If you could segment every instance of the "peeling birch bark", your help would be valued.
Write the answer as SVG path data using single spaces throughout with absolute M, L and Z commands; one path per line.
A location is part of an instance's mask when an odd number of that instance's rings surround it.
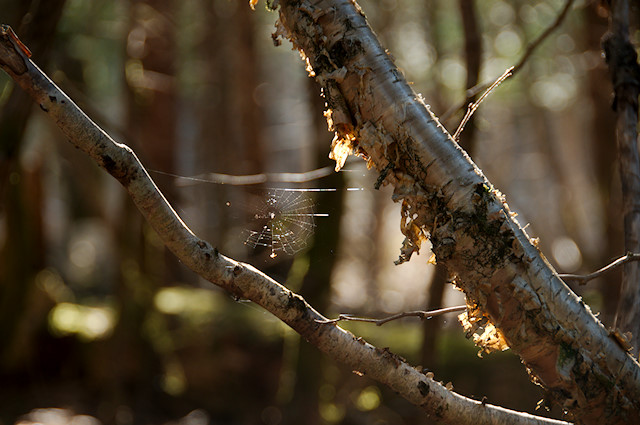
M 419 95 L 413 92 L 378 41 L 357 4 L 351 0 L 281 0 L 277 35 L 288 38 L 304 57 L 310 74 L 321 84 L 326 101 L 329 125 L 336 133 L 333 146 L 344 150 L 345 145 L 380 173 L 380 179 L 394 187 L 393 200 L 402 202 L 401 228 L 406 237 L 399 262 L 408 260 L 428 234 L 438 261 L 456 275 L 456 285 L 464 290 L 470 310 L 470 325 L 486 322 L 497 331 L 482 336 L 487 350 L 507 345 L 523 359 L 533 381 L 543 386 L 570 417 L 580 423 L 627 423 L 640 417 L 640 368 L 638 362 L 620 347 L 582 301 L 563 282 L 515 219 L 504 199 L 440 124 Z
M 182 221 L 158 189 L 132 150 L 125 145 L 116 142 L 84 114 L 28 57 L 17 42 L 11 38 L 10 28 L 3 26 L 0 32 L 0 67 L 29 94 L 45 113 L 52 119 L 75 146 L 85 152 L 124 186 L 143 215 L 160 236 L 167 247 L 188 267 L 199 275 L 241 299 L 251 300 L 273 314 L 330 357 L 388 386 L 414 404 L 422 408 L 430 416 L 448 424 L 498 425 L 507 423 L 517 425 L 552 424 L 567 424 L 566 422 L 544 418 L 487 404 L 461 396 L 411 366 L 403 359 L 386 349 L 377 348 L 332 323 L 307 304 L 305 300 L 250 265 L 236 261 L 223 255 L 209 243 L 197 237 Z

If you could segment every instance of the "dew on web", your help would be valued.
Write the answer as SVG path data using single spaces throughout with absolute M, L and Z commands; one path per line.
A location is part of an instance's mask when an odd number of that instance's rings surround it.
M 270 258 L 275 258 L 280 252 L 293 255 L 305 248 L 315 229 L 315 217 L 325 217 L 329 215 L 315 213 L 315 204 L 311 197 L 304 191 L 281 189 L 275 189 L 269 191 L 259 204 L 253 218 L 256 225 L 255 230 L 248 230 L 244 243 L 252 248 L 265 247 L 271 250 Z

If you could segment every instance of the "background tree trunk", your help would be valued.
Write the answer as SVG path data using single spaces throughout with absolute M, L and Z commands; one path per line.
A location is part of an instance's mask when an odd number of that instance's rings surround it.
M 617 138 L 619 170 L 622 187 L 622 208 L 624 224 L 625 252 L 640 252 L 640 157 L 638 151 L 637 129 L 638 121 L 638 96 L 640 92 L 640 68 L 635 50 L 629 39 L 629 3 L 625 0 L 614 0 L 612 4 L 609 31 L 603 38 L 603 46 L 609 66 L 615 94 L 613 108 L 617 113 L 616 134 Z M 622 279 L 622 288 L 617 316 L 617 323 L 624 332 L 631 332 L 630 342 L 633 348 L 632 352 L 637 359 L 640 348 L 640 264 L 633 262 L 624 265 Z

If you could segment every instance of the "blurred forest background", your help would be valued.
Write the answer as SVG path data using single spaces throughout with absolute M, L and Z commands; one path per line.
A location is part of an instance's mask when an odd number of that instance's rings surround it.
M 343 312 L 376 318 L 401 311 L 456 305 L 464 300 L 448 283 L 446 271 L 428 263 L 428 246 L 409 263 L 394 267 L 401 243 L 399 205 L 392 204 L 388 188 L 373 190 L 377 175 L 366 172 L 363 161 L 352 157 L 338 174 L 327 156 L 332 137 L 322 116 L 323 100 L 298 55 L 287 42 L 276 48 L 271 37 L 277 16 L 260 2 L 255 12 L 242 0 L 0 0 L 3 23 L 10 24 L 33 52 L 33 59 L 96 121 L 118 140 L 131 146 L 188 226 L 227 255 L 249 262 L 302 295 L 319 311 L 331 317 Z M 429 424 L 423 412 L 376 383 L 330 361 L 285 326 L 252 304 L 236 300 L 186 269 L 167 252 L 117 182 L 72 147 L 48 118 L 2 73 L 0 83 L 0 424 L 24 423 L 127 424 Z M 506 198 L 558 272 L 592 272 L 623 253 L 611 87 L 599 44 L 607 24 L 607 12 L 594 1 L 575 1 L 562 23 L 529 58 L 523 68 L 494 91 L 462 133 L 461 144 Z M 492 81 L 521 59 L 528 47 L 558 17 L 566 2 L 559 0 L 361 0 L 370 23 L 414 87 L 453 134 L 463 114 L 467 88 Z M 453 315 L 431 320 L 404 319 L 381 326 L 345 322 L 344 327 L 434 372 L 436 380 L 451 381 L 460 393 L 510 408 L 532 412 L 543 392 L 529 382 L 520 360 L 509 351 L 480 358 Z M 254 226 L 255 206 L 269 198 L 264 188 L 332 189 L 297 193 L 293 201 L 278 192 L 276 198 L 286 208 L 300 196 L 314 203 L 315 232 L 290 254 L 244 243 Z M 613 324 L 620 276 L 615 271 L 577 290 L 608 327 Z M 284 174 L 312 171 L 323 176 L 300 184 L 277 182 Z M 219 184 L 262 173 L 272 179 L 259 185 Z M 561 417 L 554 409 L 535 413 Z

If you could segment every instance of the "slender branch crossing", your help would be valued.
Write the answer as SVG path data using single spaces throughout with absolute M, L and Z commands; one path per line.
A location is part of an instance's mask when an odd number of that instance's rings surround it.
M 584 285 L 588 282 L 612 270 L 629 262 L 636 261 L 640 261 L 640 253 L 629 253 L 624 256 L 617 259 L 611 263 L 604 267 L 592 273 L 584 275 L 570 274 L 558 274 L 562 279 L 576 282 L 580 284 L 580 285 Z
M 428 319 L 450 313 L 466 311 L 467 306 L 454 306 L 450 307 L 428 311 L 413 311 L 403 312 L 380 319 L 357 317 L 346 314 L 340 314 L 338 318 L 327 320 L 320 323 L 336 323 L 342 321 L 352 321 L 372 323 L 376 324 L 376 326 L 381 326 L 389 322 L 406 317 L 417 317 L 421 319 Z

